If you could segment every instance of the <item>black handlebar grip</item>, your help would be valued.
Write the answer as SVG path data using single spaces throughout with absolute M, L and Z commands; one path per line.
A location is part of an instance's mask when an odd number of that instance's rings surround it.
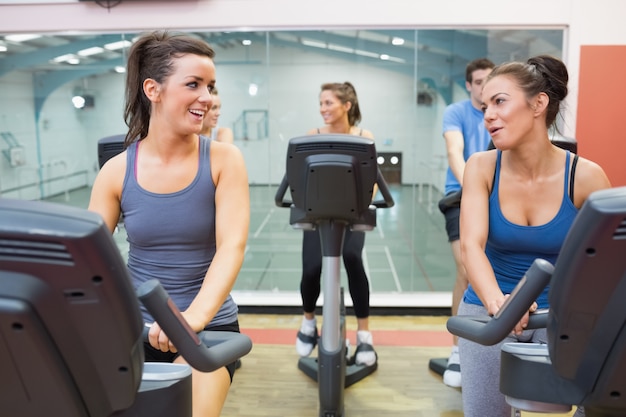
M 548 261 L 541 259 L 536 259 L 497 313 L 492 317 L 458 316 L 451 317 L 447 322 L 447 328 L 452 334 L 487 346 L 497 344 L 508 335 L 548 284 L 551 278 L 554 268 Z M 531 314 L 527 329 L 546 328 L 548 313 L 543 312 L 536 314 Z
M 387 184 L 379 168 L 377 171 L 377 178 L 376 183 L 381 194 L 384 200 L 374 200 L 371 204 L 378 208 L 389 208 L 393 207 L 395 203 L 389 189 Z
M 138 297 L 158 323 L 180 353 L 190 366 L 202 372 L 211 372 L 235 361 L 250 352 L 252 348 L 252 343 L 249 337 L 240 333 L 221 331 L 204 331 L 197 334 L 191 329 L 158 280 L 149 280 L 141 285 L 137 290 Z M 143 335 L 147 338 L 148 328 Z
M 275 195 L 275 202 L 276 206 L 285 208 L 289 207 L 293 204 L 292 201 L 286 200 L 284 198 L 287 190 L 289 186 L 288 181 L 286 175 L 284 175 L 280 185 L 279 186 Z

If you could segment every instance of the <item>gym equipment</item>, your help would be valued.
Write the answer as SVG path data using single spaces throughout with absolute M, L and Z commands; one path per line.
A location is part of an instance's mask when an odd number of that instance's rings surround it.
M 572 405 L 583 405 L 587 417 L 623 417 L 626 413 L 626 310 L 623 305 L 626 294 L 626 187 L 617 187 L 592 193 L 579 212 L 567 236 L 554 266 L 539 258 L 529 269 L 498 314 L 491 318 L 464 316 L 451 317 L 446 324 L 451 333 L 484 345 L 494 345 L 504 339 L 548 282 L 550 310 L 532 314 L 529 328 L 547 327 L 548 344 L 518 343 L 507 343 L 502 346 L 500 378 L 500 389 L 512 407 L 533 412 L 568 412 Z
M 556 135 L 550 140 L 553 144 L 561 148 L 569 151 L 575 154 L 577 153 L 577 141 L 575 138 L 567 137 L 560 135 Z M 442 376 L 446 369 L 448 358 L 434 358 L 429 361 L 429 369 L 434 372 Z M 462 190 L 459 191 L 443 198 L 439 202 L 441 211 L 441 205 L 450 205 L 454 204 L 455 206 L 460 207 L 460 205 Z M 487 148 L 490 150 L 496 148 L 491 140 Z
M 70 417 L 92 417 L 191 416 L 191 366 L 166 363 L 144 363 L 143 347 L 145 328 L 139 308 L 138 295 L 189 363 L 203 371 L 214 370 L 248 353 L 253 345 L 244 334 L 224 332 L 201 332 L 198 336 L 190 329 L 163 289 L 156 281 L 148 281 L 135 291 L 124 261 L 101 217 L 86 210 L 49 202 L 0 199 L 0 368 L 3 376 L 0 380 L 0 408 L 6 416 L 37 417 L 44 415 Z M 202 338 L 210 348 L 201 343 Z
M 98 140 L 97 148 L 98 156 L 98 160 L 99 168 L 102 168 L 105 162 L 114 156 L 120 153 L 124 150 L 124 146 L 125 134 L 120 134 L 102 138 Z
M 285 175 L 276 193 L 275 202 L 278 207 L 290 207 L 290 223 L 295 229 L 319 230 L 322 250 L 323 323 L 318 348 L 318 358 L 299 358 L 298 366 L 305 374 L 318 382 L 319 394 L 319 415 L 325 417 L 344 417 L 344 389 L 375 371 L 377 365 L 370 366 L 348 365 L 346 358 L 345 308 L 340 280 L 343 242 L 346 228 L 363 231 L 372 230 L 376 224 L 376 208 L 388 208 L 394 205 L 393 199 L 378 167 L 374 142 L 368 139 L 348 135 L 326 134 L 299 137 L 291 139 L 288 144 Z M 376 183 L 384 200 L 372 201 Z M 284 200 L 288 188 L 292 201 Z

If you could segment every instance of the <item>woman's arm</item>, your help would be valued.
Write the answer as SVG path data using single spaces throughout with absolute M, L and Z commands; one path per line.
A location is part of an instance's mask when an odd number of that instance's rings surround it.
M 473 154 L 468 160 L 464 171 L 463 188 L 463 195 L 461 205 L 460 230 L 460 238 L 463 261 L 469 281 L 486 309 L 489 315 L 495 315 L 500 309 L 510 295 L 503 294 L 498 284 L 492 267 L 485 253 L 485 249 L 489 231 L 489 200 L 495 167 L 496 151 L 487 151 Z M 534 312 L 537 308 L 537 304 L 533 303 L 528 310 L 512 330 L 516 334 L 520 334 L 527 326 L 530 312 Z
M 213 142 L 211 146 L 211 163 L 213 180 L 216 185 L 215 206 L 216 252 L 199 292 L 183 315 L 195 331 L 200 331 L 209 323 L 217 313 L 233 287 L 243 262 L 249 228 L 250 209 L 248 177 L 244 160 L 240 150 L 232 145 Z
M 463 174 L 465 166 L 464 151 L 464 141 L 462 132 L 458 131 L 447 131 L 443 134 L 446 144 L 446 149 L 448 164 L 453 174 L 461 186 L 463 186 Z
M 109 230 L 113 232 L 118 223 L 121 212 L 120 204 L 121 200 L 121 191 L 126 168 L 126 150 L 106 162 L 97 175 L 92 188 L 88 209 L 101 215 Z
M 499 287 L 490 263 L 485 253 L 485 249 L 489 230 L 489 200 L 491 183 L 495 166 L 496 151 L 475 153 L 468 160 L 465 168 L 463 182 L 464 186 L 461 206 L 460 223 L 460 239 L 462 258 L 469 281 L 487 310 L 489 314 L 495 314 L 504 303 L 505 297 Z

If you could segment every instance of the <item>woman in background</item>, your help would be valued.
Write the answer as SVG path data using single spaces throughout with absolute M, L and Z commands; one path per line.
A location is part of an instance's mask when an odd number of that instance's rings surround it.
M 377 362 L 377 356 L 373 347 L 373 339 L 369 327 L 369 299 L 370 295 L 369 282 L 363 265 L 362 254 L 365 238 L 365 232 L 346 229 L 342 253 L 348 279 L 349 289 L 357 322 L 357 347 L 352 361 L 359 365 L 371 366 Z M 317 231 L 303 231 L 302 260 L 303 269 L 300 287 L 304 314 L 301 326 L 296 338 L 296 350 L 301 357 L 309 356 L 316 345 L 319 336 L 315 311 L 316 305 L 321 289 L 322 256 L 320 239 Z M 374 140 L 372 132 L 356 126 L 362 120 L 357 96 L 354 86 L 348 82 L 343 83 L 330 83 L 322 85 L 319 98 L 320 110 L 325 126 L 310 130 L 307 135 L 324 134 L 344 134 L 358 136 Z
M 219 127 L 218 122 L 221 112 L 221 99 L 216 88 L 213 88 L 212 95 L 213 103 L 208 113 L 206 114 L 200 134 L 206 136 L 212 140 L 216 140 L 221 142 L 234 143 L 234 136 L 232 130 L 227 127 Z

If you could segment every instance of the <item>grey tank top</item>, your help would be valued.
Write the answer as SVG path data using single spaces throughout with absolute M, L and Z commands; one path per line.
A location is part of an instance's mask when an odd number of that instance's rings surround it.
M 212 179 L 210 161 L 210 140 L 200 136 L 199 168 L 195 178 L 187 187 L 174 193 L 160 194 L 150 192 L 142 188 L 136 181 L 136 165 L 139 142 L 132 143 L 127 149 L 127 166 L 122 191 L 121 206 L 129 247 L 128 266 L 135 288 L 150 279 L 158 279 L 181 311 L 186 310 L 199 291 L 216 251 L 215 230 L 215 186 Z M 232 323 L 237 319 L 238 308 L 230 294 L 207 328 Z M 149 323 L 155 321 L 142 305 L 143 319 Z

